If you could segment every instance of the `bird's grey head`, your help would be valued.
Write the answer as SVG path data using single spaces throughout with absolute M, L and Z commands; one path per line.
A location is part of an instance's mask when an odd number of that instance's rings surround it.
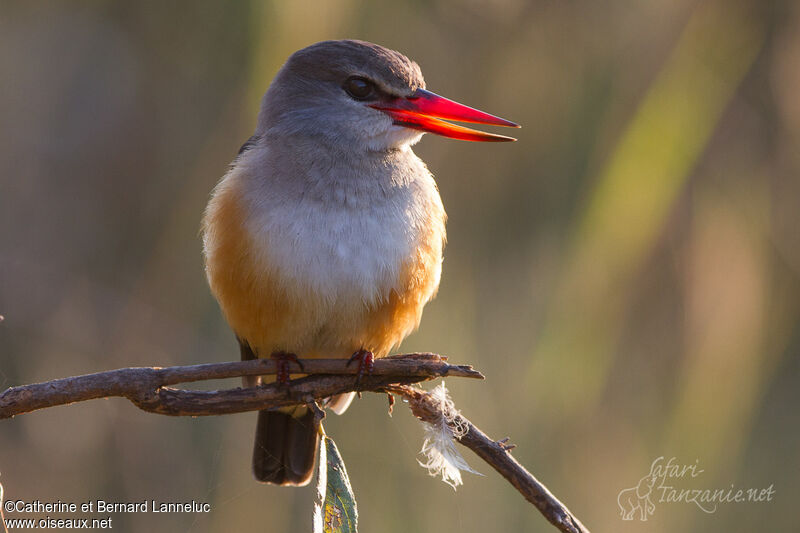
M 418 65 L 400 53 L 371 43 L 355 40 L 322 41 L 295 52 L 284 64 L 264 96 L 258 122 L 256 135 L 293 135 L 310 137 L 347 149 L 383 151 L 415 143 L 422 135 L 422 131 L 398 125 L 392 117 L 374 107 L 381 102 L 407 98 L 417 90 L 425 88 L 425 82 Z

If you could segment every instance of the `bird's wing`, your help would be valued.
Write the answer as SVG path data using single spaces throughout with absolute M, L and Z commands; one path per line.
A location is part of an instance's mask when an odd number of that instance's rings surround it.
M 246 361 L 256 359 L 257 357 L 247 342 L 237 336 L 237 341 L 239 342 L 240 348 L 241 360 Z M 243 376 L 243 385 L 245 388 L 256 387 L 259 383 L 259 376 Z

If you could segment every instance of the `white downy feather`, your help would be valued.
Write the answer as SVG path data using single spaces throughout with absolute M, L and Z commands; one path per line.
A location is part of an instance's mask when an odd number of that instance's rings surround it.
M 470 467 L 457 449 L 454 441 L 467 433 L 468 427 L 458 424 L 459 411 L 455 407 L 443 382 L 429 393 L 438 401 L 443 415 L 440 419 L 434 423 L 424 422 L 426 436 L 420 453 L 425 456 L 425 461 L 418 460 L 419 464 L 428 470 L 428 474 L 435 477 L 441 475 L 443 481 L 455 489 L 458 486 L 463 484 L 461 471 L 466 471 L 478 475 L 482 475 Z

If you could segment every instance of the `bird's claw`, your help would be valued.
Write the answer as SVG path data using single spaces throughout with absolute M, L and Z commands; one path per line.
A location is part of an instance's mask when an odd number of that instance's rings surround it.
M 356 384 L 359 385 L 364 373 L 371 374 L 374 367 L 374 354 L 368 350 L 360 349 L 353 354 L 349 360 L 346 366 L 348 366 L 355 361 L 358 360 L 358 371 L 356 375 Z
M 304 370 L 303 364 L 299 360 L 296 354 L 283 351 L 272 352 L 270 357 L 275 360 L 277 365 L 276 374 L 276 380 L 279 384 L 286 385 L 290 382 L 290 363 L 293 362 L 299 366 L 301 370 Z

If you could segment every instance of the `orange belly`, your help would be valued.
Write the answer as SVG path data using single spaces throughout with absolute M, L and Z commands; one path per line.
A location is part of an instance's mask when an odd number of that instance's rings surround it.
M 379 357 L 386 355 L 418 326 L 424 306 L 438 287 L 444 231 L 443 220 L 433 224 L 418 238 L 412 254 L 398 266 L 399 277 L 391 286 L 383 287 L 376 302 L 366 303 L 360 293 L 339 292 L 332 302 L 329 295 L 318 294 L 294 278 L 290 284 L 284 272 L 264 267 L 264 257 L 269 257 L 269 252 L 247 232 L 244 217 L 247 209 L 233 186 L 217 191 L 208 208 L 204 221 L 204 237 L 208 280 L 229 324 L 239 338 L 245 340 L 259 357 L 268 357 L 273 351 L 286 351 L 304 357 L 346 358 L 359 349 L 369 350 Z

